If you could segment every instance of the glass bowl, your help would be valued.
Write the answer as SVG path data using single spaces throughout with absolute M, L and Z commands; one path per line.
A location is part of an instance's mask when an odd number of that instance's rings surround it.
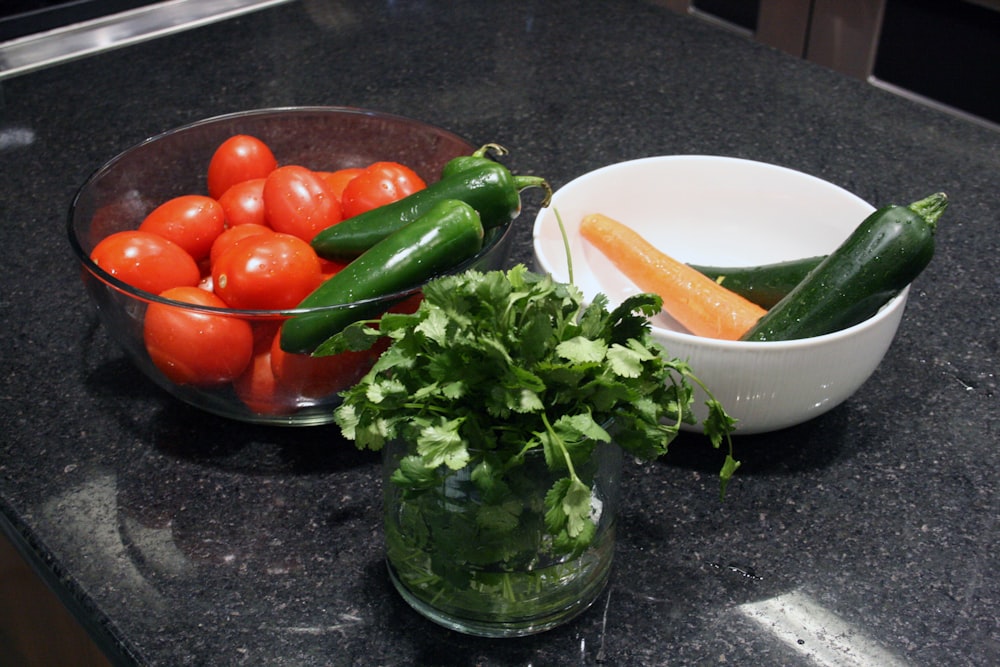
M 99 241 L 115 232 L 136 229 L 152 209 L 175 196 L 207 193 L 207 166 L 216 148 L 231 135 L 248 134 L 263 140 L 272 150 L 280 165 L 297 164 L 324 171 L 366 166 L 377 161 L 397 161 L 415 170 L 429 184 L 439 179 L 442 167 L 453 157 L 469 154 L 476 148 L 466 140 L 446 130 L 413 119 L 364 109 L 337 107 L 291 107 L 245 111 L 202 120 L 159 134 L 122 152 L 95 171 L 81 187 L 72 201 L 68 223 L 69 241 L 82 267 L 82 280 L 106 328 L 142 372 L 172 396 L 211 413 L 240 421 L 286 425 L 317 425 L 331 422 L 333 408 L 340 403 L 338 392 L 357 381 L 374 363 L 376 352 L 344 364 L 337 376 L 308 386 L 269 386 L 265 396 L 250 388 L 268 385 L 248 378 L 208 386 L 175 383 L 156 367 L 146 349 L 142 330 L 148 305 L 160 302 L 187 311 L 245 320 L 252 328 L 256 342 L 272 335 L 283 320 L 306 311 L 293 309 L 280 311 L 215 309 L 168 300 L 124 283 L 94 263 L 89 256 Z M 475 267 L 484 271 L 504 267 L 509 256 L 511 222 L 487 232 L 482 251 L 454 271 Z M 335 306 L 329 309 L 368 307 L 376 304 L 385 309 L 417 299 L 421 286 L 376 299 Z M 263 344 L 244 373 L 252 373 L 254 363 L 265 363 Z

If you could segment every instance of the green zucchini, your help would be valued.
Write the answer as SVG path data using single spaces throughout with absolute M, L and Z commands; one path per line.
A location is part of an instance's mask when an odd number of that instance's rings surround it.
M 376 244 L 322 284 L 299 304 L 299 308 L 319 308 L 361 302 L 356 307 L 329 308 L 295 316 L 285 321 L 280 331 L 280 345 L 283 350 L 294 353 L 312 353 L 319 345 L 351 323 L 378 316 L 386 310 L 386 304 L 379 298 L 417 286 L 436 275 L 455 267 L 474 256 L 483 246 L 484 230 L 478 213 L 468 204 L 455 200 L 442 200 L 435 203 L 425 214 Z
M 471 205 L 480 215 L 484 229 L 488 230 L 512 220 L 519 214 L 521 206 L 520 191 L 530 187 L 542 187 L 550 191 L 548 183 L 542 177 L 528 176 L 515 176 L 504 166 L 485 157 L 468 156 L 472 162 L 457 166 L 450 173 L 431 185 L 400 200 L 371 210 L 338 223 L 321 231 L 312 239 L 311 244 L 321 257 L 337 260 L 353 259 L 392 233 L 425 214 L 436 203 L 444 199 L 459 200 Z
M 918 276 L 933 257 L 935 225 L 949 202 L 945 193 L 937 193 L 907 206 L 890 205 L 879 209 L 868 216 L 848 238 L 787 295 L 772 308 L 740 339 L 748 341 L 781 341 L 819 336 L 849 327 L 870 317 Z
M 773 307 L 803 280 L 826 256 L 824 255 L 748 267 L 725 267 L 701 265 L 689 265 L 701 273 L 711 278 L 731 291 L 766 309 Z

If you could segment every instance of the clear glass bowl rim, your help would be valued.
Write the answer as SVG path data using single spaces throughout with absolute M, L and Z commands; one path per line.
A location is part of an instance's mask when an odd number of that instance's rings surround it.
M 371 117 L 420 127 L 472 147 L 472 142 L 444 128 L 412 118 L 392 113 L 347 106 L 286 106 L 254 109 L 218 115 L 191 122 L 153 135 L 125 149 L 93 171 L 75 193 L 68 209 L 67 231 L 70 244 L 77 258 L 89 273 L 110 287 L 133 298 L 149 303 L 160 303 L 192 311 L 248 318 L 286 318 L 306 313 L 325 312 L 374 304 L 391 304 L 404 300 L 420 291 L 423 286 L 417 286 L 389 294 L 344 304 L 337 304 L 315 308 L 300 308 L 273 310 L 236 309 L 197 305 L 165 298 L 130 285 L 107 272 L 93 261 L 80 242 L 75 214 L 78 203 L 89 187 L 129 155 L 161 139 L 204 126 L 255 116 L 265 116 L 323 114 L 341 114 Z M 449 272 L 460 273 L 470 268 L 503 241 L 511 231 L 513 221 L 507 221 L 504 225 L 487 231 L 485 243 L 478 253 Z

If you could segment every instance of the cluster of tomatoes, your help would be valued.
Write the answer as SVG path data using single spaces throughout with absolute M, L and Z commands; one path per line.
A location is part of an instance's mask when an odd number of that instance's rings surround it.
M 145 217 L 136 230 L 116 232 L 98 242 L 90 258 L 105 271 L 132 286 L 176 302 L 210 308 L 198 310 L 156 302 L 149 303 L 143 324 L 144 343 L 153 363 L 172 383 L 214 387 L 230 383 L 241 400 L 253 411 L 264 414 L 286 414 L 354 384 L 370 367 L 378 352 L 350 352 L 324 357 L 286 353 L 278 343 L 281 318 L 232 315 L 213 309 L 284 310 L 295 308 L 303 299 L 344 265 L 320 258 L 309 243 L 319 231 L 355 215 L 399 199 L 427 186 L 413 170 L 396 162 L 376 162 L 368 166 L 321 172 L 302 165 L 279 165 L 272 150 L 262 141 L 249 135 L 236 135 L 223 142 L 212 155 L 207 174 L 207 194 L 184 194 L 162 203 Z

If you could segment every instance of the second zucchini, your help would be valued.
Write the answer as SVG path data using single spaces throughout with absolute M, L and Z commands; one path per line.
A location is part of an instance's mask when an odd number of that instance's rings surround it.
M 699 265 L 691 264 L 692 268 L 711 278 L 721 285 L 766 309 L 771 308 L 796 287 L 826 256 L 824 255 L 748 267 L 726 267 Z

